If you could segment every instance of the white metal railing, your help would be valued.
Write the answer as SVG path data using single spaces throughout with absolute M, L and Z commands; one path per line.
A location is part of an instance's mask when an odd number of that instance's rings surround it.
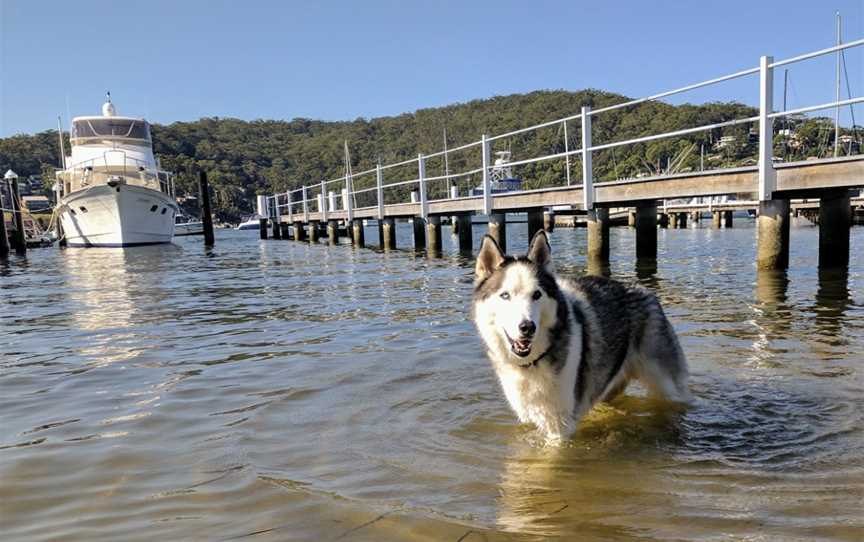
M 595 109 L 585 107 L 577 114 L 492 136 L 484 135 L 477 141 L 389 164 L 379 164 L 374 168 L 324 181 L 270 197 L 274 202 L 276 212 L 294 221 L 302 209 L 302 220 L 308 220 L 310 212 L 318 212 L 323 220 L 333 211 L 346 211 L 349 219 L 353 219 L 355 209 L 377 209 L 378 218 L 385 217 L 385 191 L 400 187 L 416 185 L 415 194 L 419 217 L 427 218 L 429 210 L 429 203 L 455 197 L 450 191 L 445 198 L 433 199 L 427 197 L 430 183 L 445 181 L 449 184 L 455 179 L 470 178 L 481 172 L 482 197 L 477 210 L 491 215 L 494 195 L 491 189 L 491 143 L 496 140 L 559 125 L 564 129 L 564 151 L 506 163 L 507 168 L 552 160 L 566 160 L 566 183 L 570 185 L 570 156 L 580 156 L 582 164 L 583 207 L 587 210 L 592 209 L 595 202 L 592 156 L 597 151 L 699 133 L 737 125 L 758 122 L 759 144 L 758 158 L 760 200 L 770 200 L 776 181 L 773 160 L 773 119 L 862 103 L 864 96 L 776 112 L 773 107 L 773 69 L 864 45 L 864 38 L 778 61 L 769 56 L 762 57 L 758 66 L 649 96 Z M 760 101 L 758 115 L 735 119 L 607 143 L 593 144 L 591 136 L 591 119 L 598 115 L 756 74 L 759 74 Z M 459 172 L 447 172 L 443 175 L 427 176 L 426 164 L 429 159 L 448 156 L 477 146 L 481 149 L 481 167 Z M 417 177 L 384 183 L 385 171 L 416 164 Z M 571 149 L 568 140 L 568 122 L 580 120 L 581 148 Z M 353 181 L 357 178 L 375 174 L 375 186 L 355 189 Z M 356 207 L 356 196 L 375 193 L 375 204 Z

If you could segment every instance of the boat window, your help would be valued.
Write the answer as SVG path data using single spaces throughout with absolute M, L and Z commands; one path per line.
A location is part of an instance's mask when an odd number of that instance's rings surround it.
M 119 137 L 149 141 L 150 137 L 149 126 L 147 122 L 141 120 L 129 119 L 118 119 L 110 118 L 84 119 L 75 121 L 73 125 L 72 138 L 90 138 Z
M 161 212 L 162 215 L 166 214 L 167 210 L 168 209 L 163 207 L 162 211 Z
M 154 205 L 150 208 L 150 212 L 154 212 L 158 209 L 158 205 Z

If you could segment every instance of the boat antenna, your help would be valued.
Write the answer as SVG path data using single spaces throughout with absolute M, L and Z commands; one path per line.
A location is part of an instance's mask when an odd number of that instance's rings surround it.
M 106 98 L 108 103 L 111 103 L 111 97 L 110 90 L 108 91 L 106 91 Z
M 59 115 L 57 116 L 58 124 L 59 148 L 60 148 L 60 160 L 61 168 L 65 170 L 66 169 L 65 160 L 65 153 L 63 136 L 61 116 Z

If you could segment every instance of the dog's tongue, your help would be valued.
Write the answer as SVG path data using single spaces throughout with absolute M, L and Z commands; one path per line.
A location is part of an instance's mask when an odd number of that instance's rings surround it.
M 515 344 L 519 350 L 526 350 L 530 349 L 531 345 L 531 340 L 529 339 L 516 339 Z

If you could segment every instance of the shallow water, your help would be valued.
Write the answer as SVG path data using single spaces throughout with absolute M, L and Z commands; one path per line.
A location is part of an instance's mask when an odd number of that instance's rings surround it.
M 792 229 L 792 261 L 788 274 L 756 274 L 753 222 L 739 219 L 733 230 L 660 230 L 658 269 L 635 269 L 633 230 L 612 229 L 612 277 L 639 281 L 657 292 L 680 336 L 691 366 L 695 407 L 680 413 L 648 400 L 636 386 L 622 399 L 594 410 L 567 447 L 548 448 L 510 413 L 467 317 L 473 263 L 456 255 L 445 226 L 445 257 L 431 260 L 420 254 L 258 240 L 256 232 L 219 231 L 215 250 L 204 250 L 198 237 L 182 239 L 172 246 L 126 249 L 42 249 L 0 265 L 0 530 L 3 540 L 232 540 L 540 540 L 552 537 L 587 540 L 864 540 L 864 228 L 852 229 L 852 262 L 847 273 L 818 273 L 815 266 L 818 231 L 801 223 Z M 584 273 L 585 230 L 558 229 L 552 236 L 554 258 L 562 274 Z M 509 227 L 510 249 L 525 250 L 525 224 Z M 410 228 L 399 224 L 399 244 L 410 247 Z

